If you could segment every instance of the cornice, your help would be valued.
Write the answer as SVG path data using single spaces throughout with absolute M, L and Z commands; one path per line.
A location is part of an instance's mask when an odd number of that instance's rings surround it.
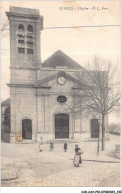
M 17 67 L 11 66 L 10 69 L 23 70 L 34 70 L 32 71 L 40 70 L 40 68 L 27 67 Z
M 6 85 L 9 87 L 16 87 L 29 88 L 34 88 L 34 85 L 32 84 L 20 84 L 10 83 Z
M 32 84 L 20 84 L 11 83 L 7 84 L 8 87 L 12 87 L 23 88 L 37 88 L 37 87 L 36 87 Z M 50 86 L 42 86 L 38 87 L 39 88 L 44 89 L 50 89 L 52 87 Z
M 43 19 L 43 16 L 30 14 L 21 13 L 11 12 L 6 12 L 6 14 L 9 18 L 10 16 L 19 17 L 28 18 L 37 19 Z

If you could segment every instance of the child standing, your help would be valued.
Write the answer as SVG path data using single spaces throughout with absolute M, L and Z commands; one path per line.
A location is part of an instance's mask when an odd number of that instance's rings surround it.
M 64 146 L 64 152 L 68 151 L 67 150 L 67 143 L 65 141 Z
M 43 143 L 40 143 L 39 148 L 41 153 L 43 150 Z
M 54 143 L 51 139 L 50 141 L 50 151 L 53 151 L 54 147 Z

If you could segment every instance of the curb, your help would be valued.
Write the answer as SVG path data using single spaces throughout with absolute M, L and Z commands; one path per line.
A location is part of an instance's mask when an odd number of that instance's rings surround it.
M 110 163 L 120 163 L 120 161 L 108 161 L 96 160 L 87 160 L 83 159 L 82 161 L 86 161 L 97 162 Z
M 120 161 L 108 161 L 96 160 L 88 160 L 82 159 L 82 161 L 97 162 L 110 163 L 120 163 Z M 73 160 L 75 159 L 71 159 L 69 160 Z

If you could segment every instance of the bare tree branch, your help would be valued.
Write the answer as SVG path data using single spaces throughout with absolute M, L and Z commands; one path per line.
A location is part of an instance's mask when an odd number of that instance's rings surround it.
M 1 39 L 5 38 L 8 34 L 9 21 L 6 19 L 6 21 L 2 20 L 1 23 Z
M 81 81 L 79 82 L 83 83 L 86 87 L 84 91 L 82 85 L 73 91 L 72 95 L 74 99 L 74 107 L 71 108 L 74 109 L 74 112 L 82 111 L 88 110 L 89 114 L 93 114 L 91 113 L 94 112 L 97 114 L 100 114 L 102 119 L 102 149 L 104 150 L 105 127 L 104 125 L 105 121 L 104 120 L 106 115 L 113 111 L 118 111 L 120 108 L 120 82 L 118 74 L 118 62 L 115 66 L 111 61 L 107 61 L 98 57 L 99 56 L 95 56 L 93 62 L 92 60 L 92 65 L 90 62 L 86 64 L 86 67 L 84 71 L 80 72 L 77 73 L 77 78 Z M 81 95 L 82 92 L 86 93 L 84 94 L 86 95 Z M 80 109 L 77 108 L 80 107 Z

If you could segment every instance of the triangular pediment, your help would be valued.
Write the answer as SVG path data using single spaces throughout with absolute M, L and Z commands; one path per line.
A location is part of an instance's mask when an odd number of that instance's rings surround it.
M 60 68 L 64 69 L 62 68 L 74 69 L 78 69 L 83 70 L 84 68 L 79 64 L 72 59 L 60 50 L 57 51 L 43 62 L 42 65 L 43 68 L 47 67 L 48 68 Z
M 85 87 L 84 83 L 83 83 L 77 79 L 68 74 L 63 71 L 61 71 L 57 73 L 46 77 L 40 80 L 39 80 L 35 83 L 35 87 L 41 87 L 45 85 L 46 87 L 47 85 L 47 83 L 51 80 L 57 78 L 61 76 L 63 76 L 68 79 L 75 83 L 79 86 L 84 86 Z

